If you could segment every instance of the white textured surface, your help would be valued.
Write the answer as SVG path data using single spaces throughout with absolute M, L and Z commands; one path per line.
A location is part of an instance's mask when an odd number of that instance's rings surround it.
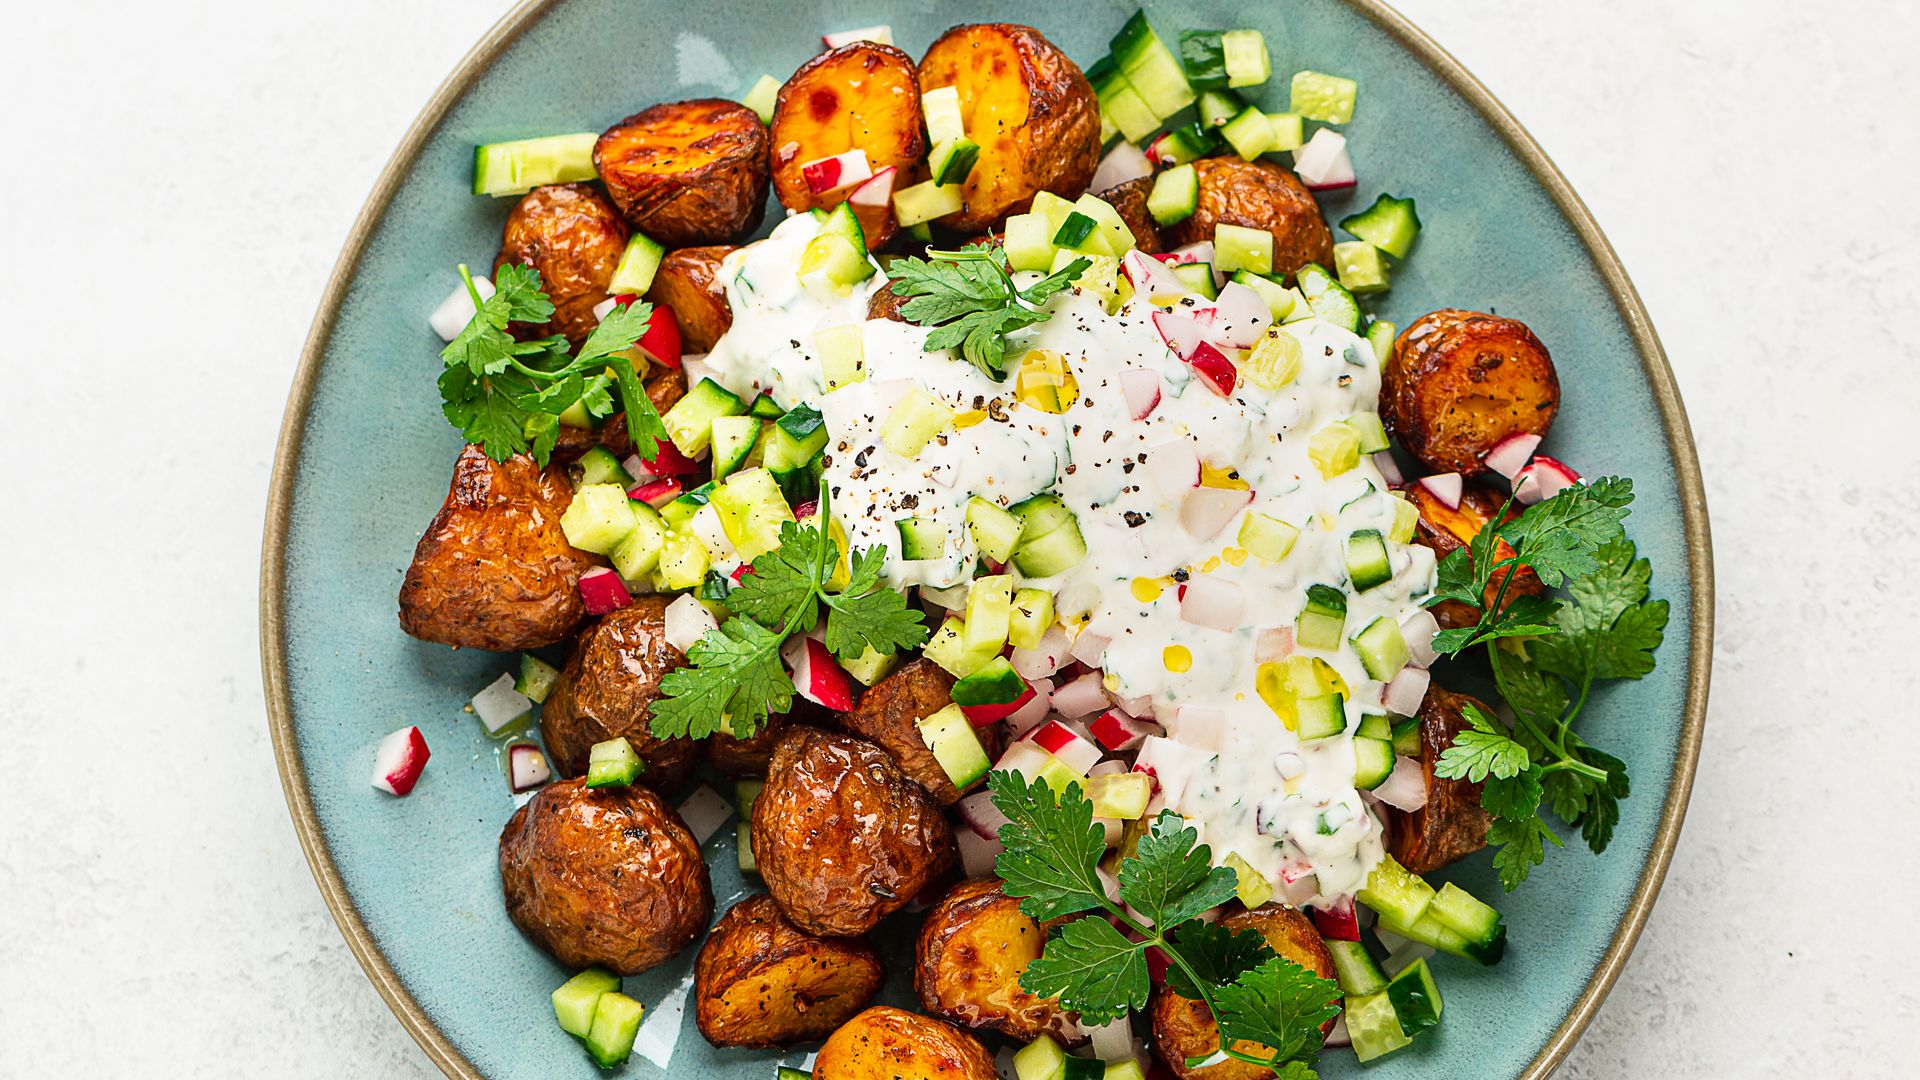
M 0 718 L 15 755 L 0 814 L 0 1075 L 424 1077 L 434 1074 L 360 973 L 319 901 L 287 821 L 262 720 L 255 641 L 255 564 L 271 449 L 293 362 L 327 272 L 364 193 L 418 106 L 495 14 L 473 0 L 132 4 L 91 0 L 8 9 L 8 159 L 0 174 L 13 239 L 0 278 L 11 338 L 0 354 L 6 417 L 0 639 L 11 675 Z M 1717 531 L 1720 624 L 1713 709 L 1691 815 L 1665 892 L 1632 963 L 1563 1075 L 1581 1077 L 1911 1076 L 1920 1047 L 1914 890 L 1916 631 L 1920 381 L 1920 222 L 1914 210 L 1920 146 L 1909 109 L 1920 97 L 1920 8 L 1895 0 L 1557 3 L 1407 0 L 1402 7 L 1485 80 L 1554 155 L 1610 233 L 1647 300 L 1691 405 Z

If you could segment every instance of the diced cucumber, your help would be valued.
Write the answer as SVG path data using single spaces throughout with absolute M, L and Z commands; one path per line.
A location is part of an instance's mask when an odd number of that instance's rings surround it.
M 583 1038 L 589 1035 L 599 1000 L 604 994 L 619 991 L 621 987 L 620 977 L 602 968 L 592 967 L 580 972 L 552 992 L 551 1001 L 559 1026 L 568 1033 Z
M 1211 263 L 1198 262 L 1174 265 L 1169 268 L 1174 276 L 1189 290 L 1207 299 L 1216 299 L 1219 292 L 1215 283 L 1214 268 Z
M 687 531 L 677 529 L 666 532 L 657 565 L 652 575 L 652 582 L 658 591 L 691 589 L 701 584 L 711 567 L 711 559 L 707 548 L 698 537 Z
M 629 786 L 635 782 L 644 769 L 644 763 L 626 737 L 617 737 L 593 744 L 590 750 L 589 764 L 584 783 L 587 788 L 620 787 Z
M 1362 943 L 1357 941 L 1326 940 L 1324 943 L 1332 959 L 1337 980 L 1343 992 L 1350 995 L 1366 995 L 1378 993 L 1387 988 L 1389 980 L 1377 961 Z
M 965 612 L 966 632 L 963 643 L 968 651 L 991 651 L 997 654 L 1005 643 L 1010 624 L 1014 586 L 1012 575 L 1000 574 L 974 578 L 969 589 Z
M 1222 864 L 1236 873 L 1236 898 L 1249 909 L 1257 908 L 1272 897 L 1273 891 L 1271 881 L 1236 852 L 1228 854 Z
M 1421 732 L 1420 721 L 1416 718 L 1407 718 L 1394 724 L 1392 742 L 1395 753 L 1400 756 L 1419 757 L 1421 753 Z
M 922 106 L 930 144 L 937 145 L 964 137 L 963 121 L 958 90 L 957 86 L 946 86 L 922 93 Z
M 656 569 L 664 547 L 666 529 L 661 515 L 651 507 L 643 503 L 635 502 L 630 505 L 634 513 L 634 527 L 608 557 L 624 581 L 637 582 L 645 580 L 647 575 Z
M 1035 193 L 1031 205 L 1031 212 L 1043 216 L 1049 223 L 1049 236 L 1065 221 L 1067 216 L 1075 209 L 1075 203 L 1052 192 L 1043 189 Z
M 741 99 L 741 103 L 756 113 L 764 124 L 771 124 L 781 83 L 771 75 L 763 74 Z
M 810 465 L 824 448 L 829 437 L 822 414 L 810 404 L 803 402 L 785 413 L 773 424 L 767 445 L 767 467 L 777 473 Z
M 1391 1003 L 1384 992 L 1368 995 L 1348 996 L 1345 1003 L 1345 1014 L 1349 1034 L 1356 1057 L 1364 1063 L 1410 1045 L 1411 1039 L 1402 1028 Z
M 709 482 L 682 493 L 658 509 L 667 526 L 671 528 L 683 528 L 696 512 L 710 501 L 709 497 L 714 485 Z
M 1342 219 L 1339 225 L 1346 231 L 1397 259 L 1406 258 L 1421 227 L 1414 200 L 1410 198 L 1403 199 L 1382 193 L 1369 208 Z
M 1097 95 L 1103 120 L 1111 122 L 1117 132 L 1128 141 L 1136 143 L 1152 135 L 1159 125 L 1159 117 L 1125 78 L 1116 71 L 1106 91 Z
M 1358 891 L 1357 898 L 1384 918 L 1390 918 L 1397 924 L 1411 926 L 1423 917 L 1436 893 L 1423 879 L 1404 868 L 1390 855 L 1383 855 L 1370 873 L 1366 884 Z
M 995 563 L 1006 563 L 1011 557 L 1021 534 L 1024 523 L 1021 518 L 982 497 L 973 496 L 966 506 L 966 521 L 971 536 L 982 554 Z
M 985 775 L 991 763 L 973 727 L 958 704 L 950 704 L 917 722 L 916 726 L 923 740 L 956 788 L 964 789 Z
M 1411 1035 L 1436 1025 L 1441 1017 L 1443 1002 L 1425 957 L 1421 957 L 1395 975 L 1387 987 L 1387 995 L 1401 1024 L 1403 1031 Z
M 1367 328 L 1366 338 L 1373 349 L 1377 361 L 1384 367 L 1391 359 L 1394 341 L 1397 333 L 1397 328 L 1394 323 L 1382 320 L 1374 320 Z
M 1348 417 L 1345 422 L 1356 431 L 1359 437 L 1361 452 L 1370 454 L 1389 449 L 1390 443 L 1379 413 L 1372 412 L 1355 413 Z
M 1101 230 L 1108 253 L 1117 258 L 1122 256 L 1135 246 L 1133 235 L 1125 221 L 1111 205 L 1089 191 L 1073 202 L 1073 209 L 1093 219 Z
M 1021 538 L 1012 558 L 1013 566 L 1029 578 L 1047 577 L 1060 573 L 1084 560 L 1087 549 L 1078 524 L 1071 511 L 1051 496 L 1038 496 L 1015 506 L 1012 511 L 1024 521 Z M 1050 500 L 1050 506 L 1039 500 Z M 1051 523 L 1038 528 L 1044 522 Z
M 714 478 L 719 480 L 740 469 L 761 434 L 762 421 L 749 415 L 720 416 L 714 420 L 711 435 L 712 466 Z
M 1114 39 L 1117 43 L 1127 38 L 1125 45 L 1115 45 L 1113 55 L 1133 90 L 1158 119 L 1164 120 L 1194 102 L 1195 95 L 1185 76 L 1178 59 L 1146 22 L 1144 14 L 1137 10 L 1126 28 Z M 1133 29 L 1143 29 L 1144 33 L 1132 33 Z
M 967 650 L 964 640 L 965 627 L 964 620 L 956 616 L 949 616 L 931 636 L 923 651 L 923 656 L 959 679 L 979 670 L 998 656 L 998 650 L 975 652 Z
M 963 707 L 1009 704 L 1017 700 L 1030 688 L 1005 657 L 995 656 L 987 664 L 954 683 L 951 692 L 953 702 Z
M 1391 579 L 1392 570 L 1384 538 L 1377 529 L 1356 530 L 1347 539 L 1345 545 L 1345 565 L 1356 591 L 1365 592 Z M 1380 659 L 1384 662 L 1397 654 L 1404 665 L 1406 645 L 1399 635 L 1398 625 L 1384 619 L 1392 629 L 1392 639 L 1375 630 L 1376 637 L 1382 648 Z M 1393 639 L 1400 641 L 1397 650 L 1391 647 Z M 1383 679 L 1389 676 L 1376 676 Z
M 1055 247 L 1078 248 L 1090 237 L 1098 227 L 1093 218 L 1074 210 L 1068 214 L 1066 219 L 1050 239 L 1051 245 Z
M 544 703 L 558 677 L 558 669 L 531 653 L 522 654 L 521 668 L 513 685 L 514 690 L 536 703 Z
M 1272 76 L 1271 57 L 1261 32 L 1252 28 L 1227 31 L 1221 38 L 1225 70 L 1228 77 L 1227 85 L 1232 88 L 1241 88 L 1263 84 Z
M 1291 151 L 1299 148 L 1305 144 L 1304 120 L 1298 113 L 1269 113 L 1268 119 L 1273 135 L 1269 152 Z
M 782 525 L 793 520 L 791 508 L 770 470 L 759 468 L 735 472 L 713 491 L 712 500 L 727 535 L 742 560 L 748 562 L 779 546 L 779 532 Z
M 586 1037 L 586 1049 L 602 1068 L 613 1068 L 627 1061 L 631 1053 L 644 1011 L 641 1003 L 622 993 L 616 991 L 604 994 L 599 998 L 590 1031 Z
M 1018 648 L 1037 648 L 1054 620 L 1053 595 L 1042 588 L 1021 588 L 1015 592 L 1009 627 L 1008 642 Z
M 901 559 L 911 561 L 943 559 L 947 556 L 948 533 L 945 524 L 935 517 L 907 517 L 896 522 L 899 539 L 899 550 Z
M 1301 531 L 1292 525 L 1263 513 L 1249 512 L 1243 517 L 1236 543 L 1264 561 L 1278 562 L 1284 559 L 1294 546 Z
M 1213 135 L 1196 121 L 1166 132 L 1152 142 L 1148 150 L 1148 156 L 1158 165 L 1165 167 L 1181 165 L 1202 157 L 1212 150 L 1215 142 Z
M 1241 370 L 1250 382 L 1269 391 L 1276 391 L 1293 382 L 1298 376 L 1302 359 L 1302 349 L 1298 339 L 1276 327 L 1269 327 L 1255 344 L 1241 364 Z M 1306 306 L 1301 302 L 1298 307 Z
M 868 645 L 859 656 L 839 661 L 843 668 L 855 679 L 865 686 L 872 686 L 892 671 L 900 661 L 900 653 L 882 653 Z
M 1360 790 L 1374 790 L 1392 774 L 1395 757 L 1391 741 L 1368 737 L 1356 737 L 1354 741 L 1355 773 L 1354 786 Z
M 1132 1058 L 1127 1058 L 1105 1063 L 1104 1071 L 1097 1080 L 1147 1080 L 1146 1075 L 1138 1061 Z
M 1307 299 L 1316 317 L 1357 334 L 1361 327 L 1361 310 L 1350 292 L 1336 280 L 1332 274 L 1318 264 L 1308 263 L 1301 267 L 1295 274 L 1296 282 Z
M 587 410 L 583 399 L 576 401 L 558 416 L 558 425 L 583 429 L 594 427 L 592 417 Z
M 1075 516 L 1058 497 L 1050 494 L 1040 494 L 1015 504 L 1008 510 L 1021 524 L 1021 539 L 1036 538 L 1076 520 Z
M 1391 743 L 1391 722 L 1385 713 L 1363 713 L 1360 721 L 1355 730 L 1355 736 L 1375 739 Z
M 1398 623 L 1389 617 L 1380 616 L 1353 637 L 1353 643 L 1369 676 L 1380 681 L 1390 681 L 1409 661 L 1409 650 Z M 1349 550 L 1351 554 L 1352 543 L 1350 539 Z
M 1339 282 L 1350 292 L 1356 295 L 1376 294 L 1387 290 L 1390 286 L 1388 271 L 1380 249 L 1364 241 L 1349 241 L 1335 244 L 1333 251 Z
M 1230 277 L 1234 282 L 1248 286 L 1258 293 L 1267 304 L 1271 316 L 1275 323 L 1281 323 L 1292 312 L 1297 294 L 1266 275 L 1238 269 Z M 1272 234 L 1267 234 L 1270 242 Z M 1271 250 L 1269 246 L 1269 260 Z
M 834 207 L 823 220 L 819 231 L 803 250 L 797 271 L 800 278 L 817 286 L 824 284 L 843 294 L 853 285 L 865 280 L 875 273 L 873 262 L 868 256 L 864 231 L 850 203 L 844 202 Z
M 767 420 L 778 419 L 785 412 L 770 395 L 761 392 L 751 403 L 748 410 L 748 415 Z
M 1273 234 L 1265 229 L 1244 227 L 1227 223 L 1216 224 L 1214 240 L 1216 265 L 1222 272 L 1245 271 L 1260 275 L 1271 273 L 1273 268 Z
M 929 157 L 929 171 L 934 183 L 941 186 L 957 185 L 965 180 L 976 164 L 980 150 L 979 146 L 971 140 L 963 136 L 943 141 L 935 146 Z
M 1049 271 L 1057 250 L 1053 241 L 1056 229 L 1043 214 L 1030 212 L 1009 217 L 1005 223 L 1003 234 L 1003 249 L 1006 253 L 1010 269 L 1017 271 Z
M 1246 106 L 1246 102 L 1238 95 L 1227 89 L 1212 89 L 1201 93 L 1195 106 L 1201 126 L 1210 129 L 1218 128 L 1239 114 Z
M 614 295 L 631 294 L 637 296 L 645 294 L 652 284 L 666 250 L 662 245 L 641 233 L 633 232 L 629 237 L 626 246 L 607 287 L 607 292 Z
M 1180 36 L 1180 55 L 1188 82 L 1194 89 L 1204 91 L 1226 89 L 1229 76 L 1227 71 L 1221 32 L 1215 31 L 1183 31 Z
M 807 1070 L 783 1066 L 779 1066 L 776 1072 L 775 1080 L 812 1080 L 813 1074 Z
M 1297 698 L 1296 703 L 1297 733 L 1302 741 L 1329 738 L 1342 734 L 1346 724 L 1344 696 L 1338 693 L 1330 693 Z
M 1290 111 L 1308 119 L 1325 123 L 1342 124 L 1352 121 L 1357 93 L 1357 83 L 1352 79 L 1303 69 L 1292 76 Z
M 815 351 L 819 358 L 826 389 L 830 392 L 864 380 L 866 376 L 864 364 L 864 341 L 862 325 L 858 323 L 844 323 L 821 328 L 815 331 L 814 339 Z
M 1192 216 L 1197 207 L 1198 197 L 1197 172 L 1189 163 L 1165 171 L 1156 176 L 1146 204 L 1149 213 L 1157 224 L 1167 226 L 1177 224 Z
M 722 416 L 734 416 L 746 412 L 746 404 L 738 397 L 710 378 L 704 378 L 662 415 L 662 422 L 676 449 L 691 459 L 709 448 L 713 421 Z
M 914 386 L 895 403 L 880 432 L 880 441 L 888 450 L 905 459 L 915 459 L 937 434 L 952 427 L 955 413 L 945 402 L 922 387 Z
M 849 203 L 842 202 L 826 212 L 817 235 L 837 237 L 845 240 L 863 253 L 868 249 L 864 229 Z
M 1449 881 L 1443 885 L 1430 902 L 1427 914 L 1458 935 L 1465 941 L 1468 952 L 1483 962 L 1491 962 L 1503 951 L 1506 930 L 1499 912 Z
M 1333 651 L 1339 648 L 1347 610 L 1345 594 L 1338 589 L 1324 584 L 1314 584 L 1306 590 L 1306 602 L 1297 621 L 1295 636 L 1297 644 L 1302 647 Z
M 736 823 L 736 860 L 738 869 L 743 873 L 757 873 L 757 863 L 752 849 L 751 822 L 742 820 Z
M 491 196 L 523 195 L 539 186 L 589 180 L 599 176 L 593 160 L 593 149 L 599 137 L 597 133 L 584 132 L 479 145 L 474 152 L 472 192 L 476 195 Z
M 1324 478 L 1330 479 L 1348 472 L 1358 465 L 1360 456 L 1360 440 L 1358 432 L 1344 422 L 1335 421 L 1314 434 L 1309 441 L 1309 456 Z
M 569 470 L 575 488 L 599 484 L 611 484 L 620 486 L 623 490 L 632 485 L 634 479 L 613 453 L 603 446 L 596 445 L 584 452 Z
M 634 504 L 620 484 L 604 483 L 584 486 L 574 493 L 571 502 L 561 516 L 560 525 L 568 543 L 579 550 L 604 555 L 613 551 L 635 526 Z
M 1066 1067 L 1067 1055 L 1062 1045 L 1047 1035 L 1042 1035 L 1012 1056 L 1016 1080 L 1060 1080 Z
M 1266 114 L 1255 107 L 1249 106 L 1219 129 L 1221 135 L 1241 158 L 1250 161 L 1273 149 L 1274 133 Z
M 939 185 L 930 180 L 897 191 L 892 195 L 895 218 L 902 227 L 909 227 L 934 220 L 957 212 L 964 208 L 964 196 L 960 185 Z

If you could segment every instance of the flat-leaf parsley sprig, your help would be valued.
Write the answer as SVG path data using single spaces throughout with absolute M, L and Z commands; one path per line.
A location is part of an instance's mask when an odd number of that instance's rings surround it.
M 515 264 L 501 265 L 495 275 L 495 294 L 482 300 L 466 264 L 457 268 L 477 312 L 441 353 L 445 366 L 438 380 L 446 418 L 495 460 L 503 461 L 517 453 L 530 452 L 544 468 L 557 441 L 560 415 L 579 403 L 595 419 L 614 413 L 616 397 L 624 410 L 633 443 L 642 457 L 653 458 L 667 433 L 631 361 L 622 355 L 645 333 L 651 318 L 650 303 L 619 304 L 606 315 L 574 355 L 564 335 L 521 342 L 507 330 L 511 322 L 546 322 L 555 311 L 536 270 Z
M 669 673 L 660 681 L 661 697 L 652 704 L 651 730 L 656 736 L 701 738 L 721 730 L 745 738 L 757 731 L 769 714 L 786 712 L 795 690 L 781 662 L 780 649 L 790 635 L 810 633 L 824 618 L 823 644 L 842 660 L 857 657 L 870 648 L 884 654 L 920 647 L 929 637 L 921 613 L 881 580 L 888 549 L 878 546 L 852 552 L 846 585 L 830 592 L 827 585 L 840 562 L 840 545 L 828 536 L 824 523 L 831 521 L 830 498 L 823 484 L 818 503 L 820 525 L 782 524 L 779 547 L 757 557 L 724 601 L 733 615 L 692 645 L 687 654 L 692 664 Z
M 1070 285 L 1092 262 L 1081 257 L 1024 289 L 1016 288 L 1004 250 L 999 245 L 971 244 L 957 251 L 928 250 L 930 260 L 908 257 L 895 260 L 888 269 L 894 295 L 912 298 L 900 307 L 900 315 L 910 322 L 934 328 L 924 344 L 927 352 L 958 347 L 967 360 L 992 379 L 1006 378 L 1006 336 L 1011 332 L 1048 320 L 1052 315 L 1040 305 Z
M 1163 812 L 1140 839 L 1136 852 L 1119 864 L 1119 903 L 1109 898 L 1098 871 L 1107 844 L 1078 783 L 1057 794 L 1043 779 L 1028 784 L 1020 773 L 997 771 L 988 774 L 992 802 L 1009 819 L 998 834 L 1004 849 L 995 862 L 1006 895 L 1021 898 L 1021 911 L 1038 922 L 1087 911 L 1096 913 L 1064 923 L 1020 976 L 1022 990 L 1050 999 L 1094 1022 L 1116 1019 L 1147 1006 L 1151 989 L 1146 954 L 1157 947 L 1169 957 L 1168 984 L 1175 993 L 1204 1002 L 1217 1020 L 1223 1055 L 1276 1071 L 1289 1080 L 1315 1077 L 1312 1062 L 1322 1044 L 1321 1025 L 1338 1015 L 1339 987 L 1275 952 L 1255 930 L 1232 932 L 1197 917 L 1235 896 L 1236 875 L 1231 868 L 1213 866 L 1210 850 L 1178 814 Z M 1243 1040 L 1267 1047 L 1266 1055 L 1232 1048 Z M 1187 1061 L 1196 1068 L 1206 1056 Z

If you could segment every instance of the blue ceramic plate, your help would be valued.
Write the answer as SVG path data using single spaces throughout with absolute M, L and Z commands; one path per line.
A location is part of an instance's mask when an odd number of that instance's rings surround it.
M 442 500 L 460 438 L 439 416 L 434 380 L 440 366 L 425 316 L 451 289 L 455 263 L 490 264 L 511 202 L 468 194 L 473 144 L 564 131 L 595 130 L 654 101 L 741 93 L 762 71 L 784 76 L 813 53 L 821 31 L 886 22 L 913 55 L 955 21 L 1030 21 L 1082 62 L 1099 56 L 1132 3 L 837 3 L 826 17 L 809 5 L 757 0 L 703 4 L 569 0 L 522 6 L 479 45 L 422 114 L 369 199 L 321 305 L 286 411 L 265 541 L 261 622 L 269 712 L 288 801 L 317 879 L 355 954 L 413 1035 L 448 1075 L 546 1078 L 597 1075 L 577 1043 L 554 1026 L 546 995 L 569 974 L 521 937 L 504 914 L 495 867 L 496 837 L 513 807 L 492 743 L 463 707 L 510 659 L 420 643 L 400 633 L 394 597 L 418 536 Z M 1507 961 L 1491 969 L 1445 962 L 1446 1023 L 1366 1074 L 1375 1078 L 1545 1075 L 1577 1037 L 1630 952 L 1672 852 L 1691 778 L 1705 706 L 1712 597 L 1705 512 L 1693 449 L 1670 373 L 1631 285 L 1583 207 L 1526 134 L 1450 57 L 1391 11 L 1364 0 L 1297 0 L 1284 5 L 1164 3 L 1151 10 L 1161 29 L 1253 25 L 1263 30 L 1277 60 L 1266 107 L 1283 109 L 1287 75 L 1305 66 L 1358 78 L 1359 111 L 1348 129 L 1362 186 L 1325 203 L 1332 220 L 1388 191 L 1417 196 L 1426 231 L 1376 312 L 1401 324 L 1437 306 L 1468 306 L 1524 318 L 1557 356 L 1565 400 L 1550 447 L 1585 470 L 1633 476 L 1639 493 L 1630 525 L 1674 614 L 1657 673 L 1640 683 L 1610 687 L 1582 721 L 1596 741 L 1627 758 L 1635 784 L 1609 853 L 1556 852 L 1521 892 L 1500 902 L 1512 931 Z M 679 1041 L 667 1071 L 636 1058 L 624 1075 L 766 1079 L 779 1055 L 712 1050 L 669 1002 L 690 975 L 694 949 L 627 985 L 654 1010 L 653 1031 Z M 394 800 L 368 786 L 373 747 L 386 731 L 418 723 L 432 746 L 433 761 L 410 798 Z M 743 894 L 728 836 L 708 847 L 719 911 Z M 1500 896 L 1484 854 L 1454 871 L 1479 896 Z M 1333 1052 L 1323 1074 L 1356 1075 L 1351 1056 Z M 895 964 L 889 994 L 910 992 L 907 964 Z

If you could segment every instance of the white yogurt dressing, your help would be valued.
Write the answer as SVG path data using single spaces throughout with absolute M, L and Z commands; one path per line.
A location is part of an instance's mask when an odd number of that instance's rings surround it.
M 1301 650 L 1329 662 L 1349 687 L 1347 735 L 1302 744 L 1255 691 L 1263 630 L 1293 626 L 1310 584 L 1323 583 L 1349 590 L 1348 634 L 1379 616 L 1402 618 L 1433 588 L 1434 561 L 1426 548 L 1388 542 L 1393 579 L 1359 595 L 1346 586 L 1342 539 L 1358 527 L 1388 532 L 1394 512 L 1382 477 L 1370 460 L 1327 480 L 1308 458 L 1308 438 L 1327 424 L 1378 408 L 1379 372 L 1369 345 L 1350 332 L 1311 318 L 1282 328 L 1302 346 L 1299 376 L 1276 393 L 1242 381 L 1225 399 L 1164 346 L 1142 298 L 1109 316 L 1097 296 L 1070 289 L 1049 302 L 1053 318 L 1012 337 L 1008 356 L 1043 347 L 1067 357 L 1081 400 L 1059 416 L 1019 403 L 1012 380 L 997 383 L 950 351 L 924 352 L 925 327 L 864 317 L 879 275 L 846 297 L 823 297 L 798 284 L 794 267 L 819 224 L 802 214 L 781 224 L 769 239 L 730 254 L 721 267 L 735 321 L 707 360 L 716 379 L 742 395 L 766 390 L 784 407 L 806 400 L 822 410 L 830 435 L 826 473 L 835 516 L 856 548 L 884 543 L 897 552 L 900 518 L 931 518 L 948 526 L 947 559 L 888 561 L 891 584 L 945 587 L 968 581 L 976 552 L 963 522 L 967 500 L 977 494 L 1006 505 L 1051 489 L 1076 513 L 1089 552 L 1085 561 L 1049 581 L 1061 615 L 1081 632 L 1109 639 L 1102 665 L 1116 697 L 1149 700 L 1154 715 L 1197 764 L 1193 779 L 1168 800 L 1198 826 L 1218 861 L 1235 852 L 1277 883 L 1310 869 L 1322 898 L 1355 892 L 1383 851 L 1380 826 L 1355 789 L 1352 731 L 1363 712 L 1381 712 L 1382 684 L 1369 680 L 1357 652 Z M 1212 537 L 1196 537 L 1182 522 L 1177 493 L 1160 492 L 1148 477 L 1142 454 L 1185 441 L 1211 469 L 1235 469 L 1255 498 Z M 985 409 L 988 419 L 944 434 L 909 461 L 880 446 L 879 431 L 894 400 L 917 384 L 962 412 Z M 1242 625 L 1229 633 L 1182 620 L 1175 577 L 1210 574 L 1239 586 L 1244 602 Z M 811 340 L 820 326 L 862 322 L 867 380 L 827 395 Z M 1300 538 L 1284 560 L 1271 564 L 1235 546 L 1242 517 L 1250 510 L 1302 527 Z M 1148 368 L 1161 376 L 1162 400 L 1142 422 L 1134 420 L 1117 376 L 1126 367 Z

